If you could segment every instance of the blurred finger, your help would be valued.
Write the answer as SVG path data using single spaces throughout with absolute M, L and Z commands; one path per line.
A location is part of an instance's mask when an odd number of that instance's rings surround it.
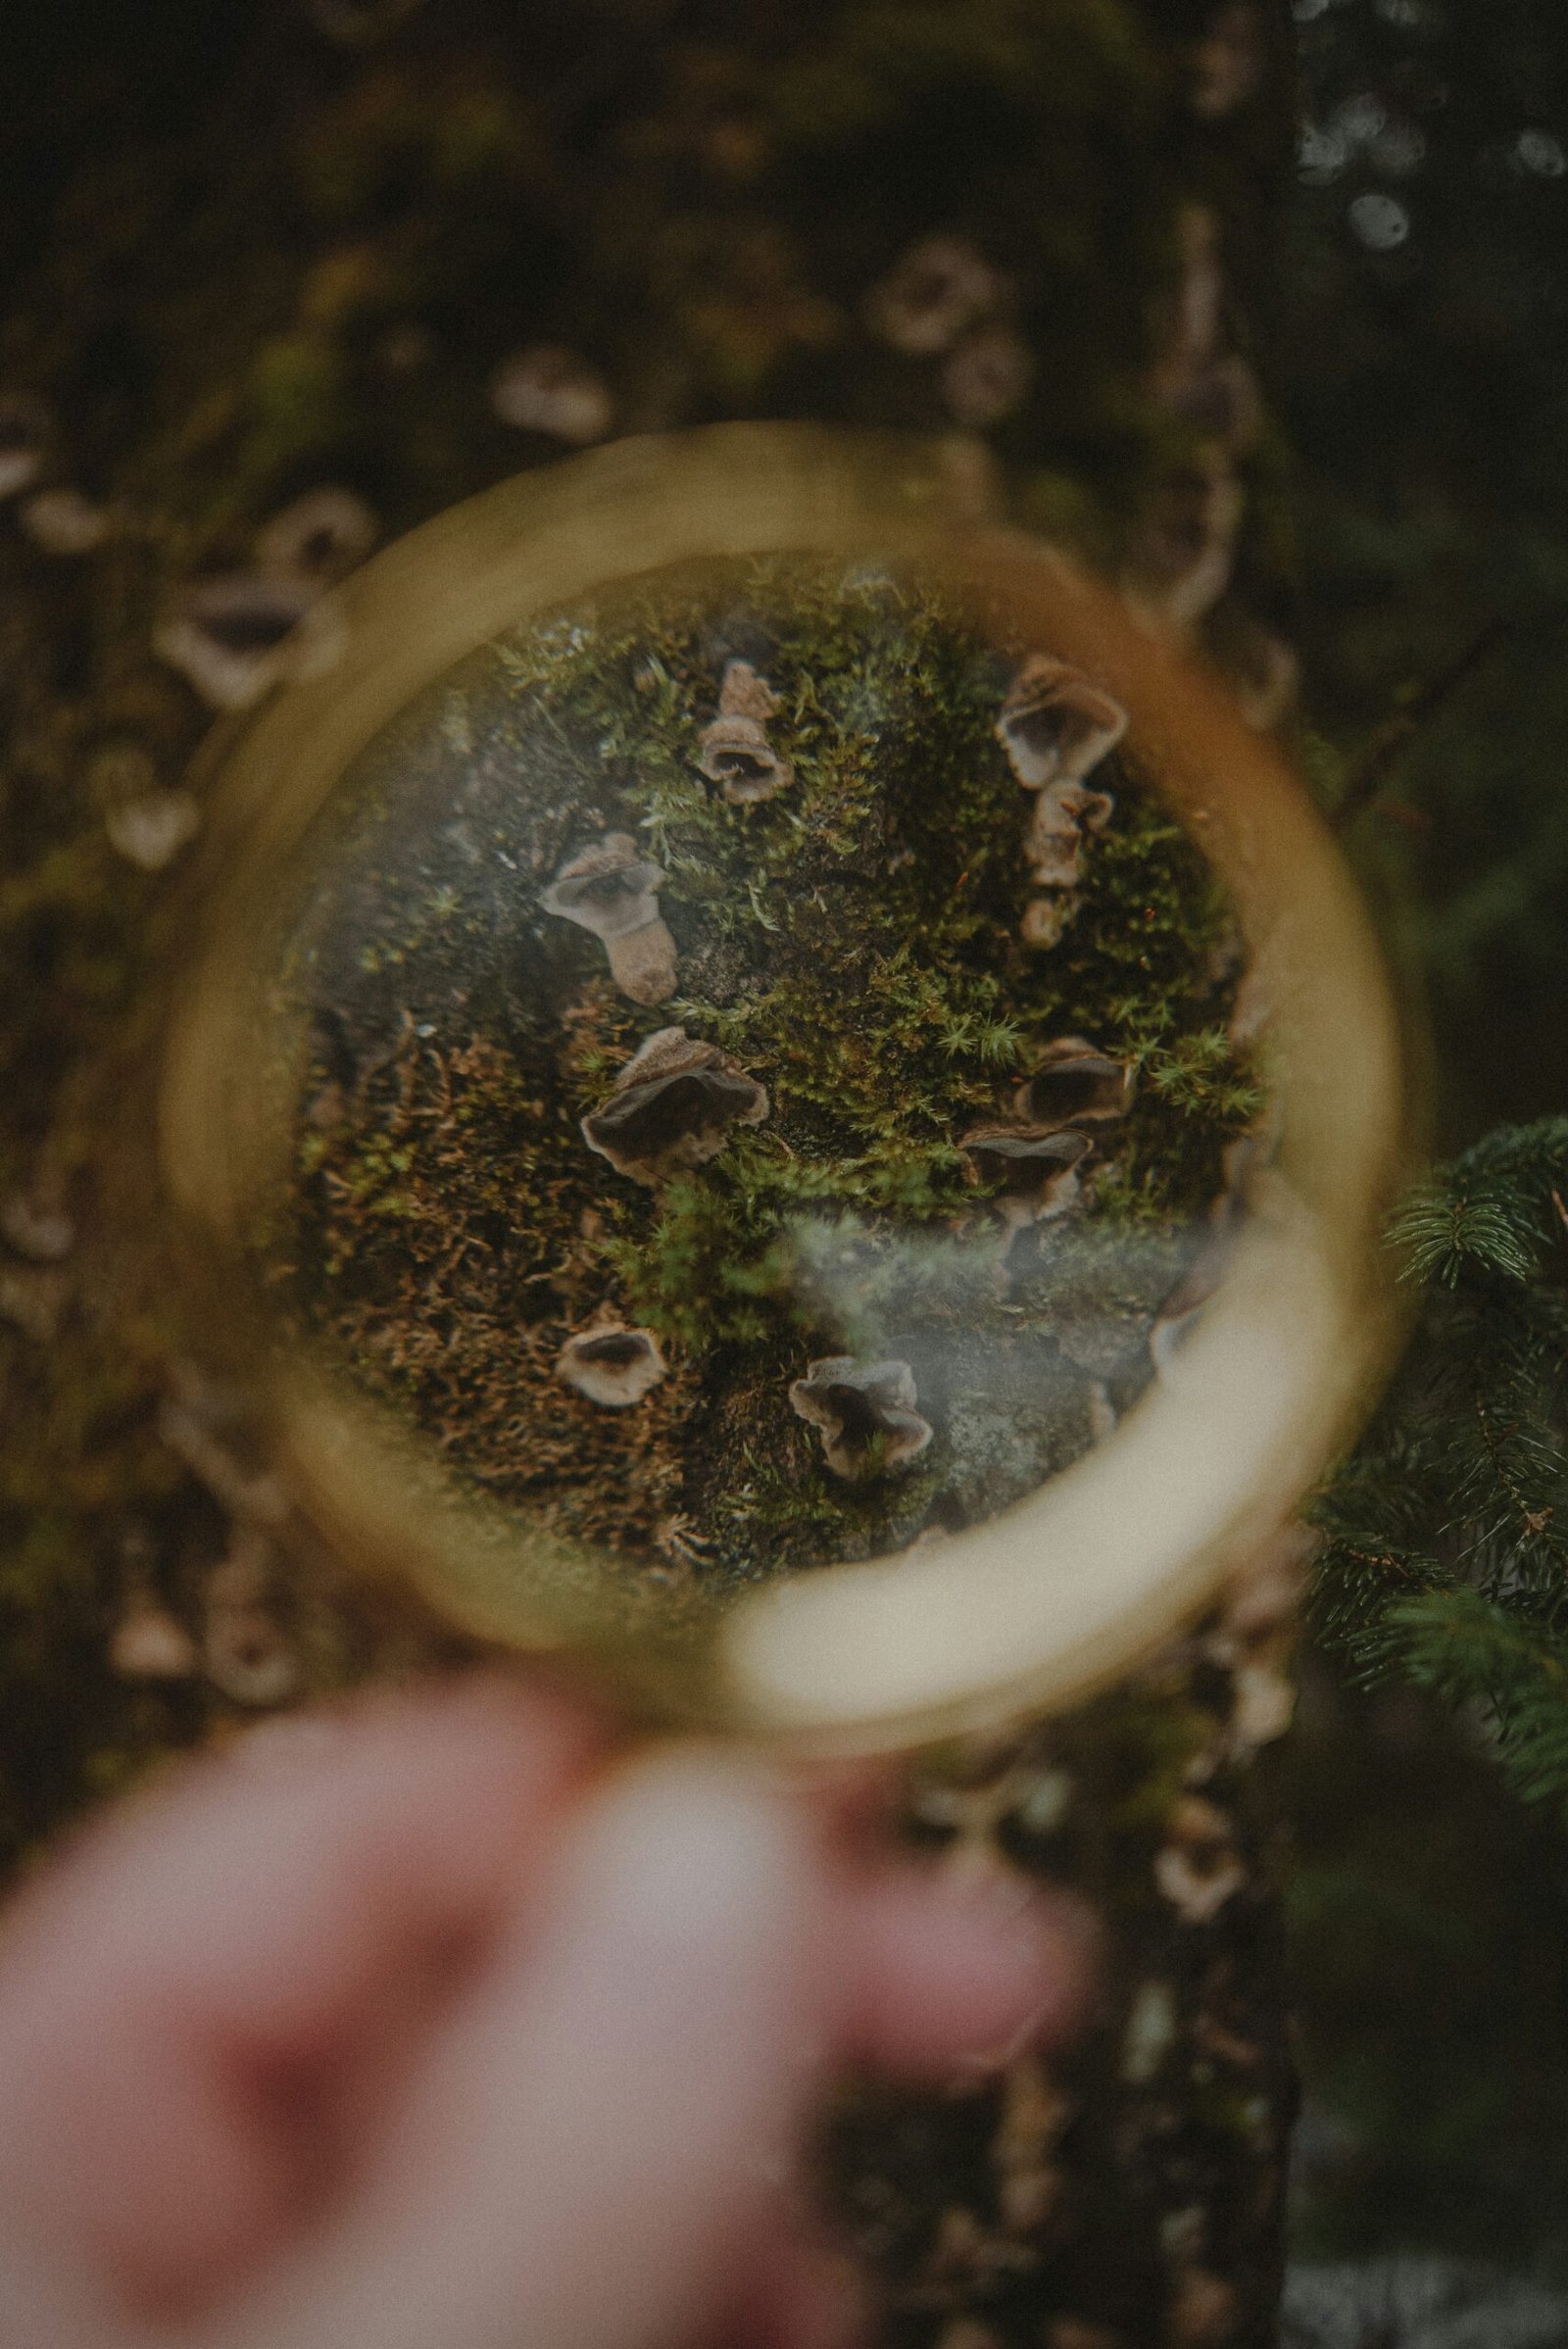
M 529 1949 L 506 1946 L 431 2044 L 406 2114 L 351 2212 L 254 2311 L 223 2348 L 418 2349 L 610 2349 L 676 2338 L 710 2315 L 788 2169 L 795 2129 L 812 2076 L 825 1891 L 809 1833 L 797 1808 L 769 1792 L 734 1755 L 677 1750 L 645 1758 L 589 1800 L 563 1859 L 549 1917 Z
M 518 1872 L 596 1747 L 592 1722 L 559 1702 L 489 1681 L 348 1708 L 266 1762 L 198 1767 L 184 1785 L 96 1836 L 21 1904 L 0 1950 L 0 2204 L 74 2274 L 97 2264 L 136 2308 L 170 2314 L 196 2303 L 284 2232 L 330 2164 L 340 2092 L 397 2030 L 416 2031 L 418 2014 L 473 1942 L 514 1904 Z
M 1048 2044 L 1069 2034 L 1085 2012 L 1093 1987 L 1096 1933 L 1089 1912 L 1070 1896 L 1033 1885 L 1018 1873 L 1004 1868 L 960 1875 L 939 1865 L 889 1864 L 857 1888 L 848 1910 L 844 2029 L 850 2051 L 872 2067 L 931 2077 L 1001 2061 L 1020 2043 Z

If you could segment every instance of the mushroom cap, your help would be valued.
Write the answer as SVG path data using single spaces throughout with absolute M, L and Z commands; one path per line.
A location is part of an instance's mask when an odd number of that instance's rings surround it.
M 340 578 L 370 552 L 378 533 L 375 516 L 364 499 L 344 487 L 323 486 L 293 500 L 261 528 L 256 541 L 256 559 L 264 570 L 287 580 L 320 584 Z
M 497 416 L 515 428 L 536 431 L 577 446 L 586 446 L 607 436 L 613 420 L 614 403 L 609 386 L 597 368 L 578 353 L 561 345 L 540 344 L 529 347 L 503 363 L 492 379 L 491 404 Z
M 660 918 L 657 893 L 666 877 L 661 867 L 642 856 L 634 840 L 627 834 L 612 833 L 572 855 L 538 900 L 544 910 L 583 927 L 604 941 L 640 929 Z
M 200 1661 L 197 1645 L 188 1631 L 149 1589 L 133 1588 L 127 1594 L 125 1608 L 111 1637 L 109 1653 L 111 1668 L 125 1680 L 180 1680 L 194 1677 Z
M 1033 1167 L 1040 1166 L 1076 1167 L 1094 1147 L 1090 1137 L 1069 1128 L 997 1123 L 976 1126 L 959 1138 L 958 1148 L 971 1155 Z
M 341 621 L 334 622 L 334 607 L 319 600 L 319 585 L 256 573 L 230 573 L 200 580 L 188 587 L 156 632 L 153 648 L 216 709 L 242 709 L 253 705 L 281 675 L 312 676 L 332 665 L 342 646 Z
M 580 1122 L 588 1146 L 632 1179 L 652 1184 L 670 1172 L 703 1164 L 722 1148 L 733 1125 L 758 1123 L 769 1113 L 768 1093 L 715 1046 L 691 1041 L 679 1026 L 657 1031 L 622 1069 L 608 1102 Z
M 699 770 L 720 786 L 724 798 L 733 805 L 750 805 L 769 800 L 793 782 L 793 767 L 774 751 L 758 719 L 744 714 L 720 715 L 704 728 L 700 738 Z
M 64 486 L 38 491 L 24 501 L 18 517 L 24 532 L 46 553 L 62 557 L 83 556 L 100 546 L 110 533 L 113 518 L 108 511 L 74 488 Z
M 558 1375 L 589 1399 L 607 1408 L 628 1408 L 640 1402 L 667 1374 L 667 1367 L 653 1332 L 610 1321 L 569 1337 L 557 1359 Z
M 999 1122 L 975 1127 L 959 1139 L 958 1147 L 980 1162 L 992 1161 L 984 1170 L 1003 1179 L 996 1202 L 1014 1233 L 1033 1223 L 1050 1219 L 1068 1211 L 1081 1197 L 1077 1170 L 1094 1150 L 1091 1138 L 1072 1129 L 1012 1125 Z
M 994 729 L 1021 786 L 1038 790 L 1054 782 L 1078 782 L 1118 744 L 1127 730 L 1128 716 L 1122 706 L 1068 664 L 1044 654 L 1028 659 L 1014 679 Z
M 854 1481 L 879 1470 L 890 1472 L 907 1467 L 932 1442 L 933 1427 L 916 1409 L 916 1389 L 910 1365 L 895 1358 L 864 1363 L 852 1356 L 833 1356 L 810 1361 L 805 1378 L 793 1382 L 788 1393 L 795 1413 L 820 1430 L 827 1466 L 845 1481 Z
M 1047 1047 L 1035 1071 L 1018 1086 L 1014 1100 L 1019 1117 L 1040 1128 L 1111 1124 L 1126 1115 L 1134 1091 L 1134 1074 L 1131 1063 L 1114 1059 L 1079 1036 L 1055 1039 Z

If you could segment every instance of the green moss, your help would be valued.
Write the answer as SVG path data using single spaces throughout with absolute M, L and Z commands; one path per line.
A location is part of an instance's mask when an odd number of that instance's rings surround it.
M 355 1063 L 352 1078 L 318 1057 L 296 1161 L 301 1192 L 287 1249 L 300 1312 L 491 1491 L 562 1525 L 636 1545 L 670 1499 L 708 1557 L 735 1574 L 872 1551 L 990 1513 L 1066 1464 L 1090 1440 L 1089 1353 L 1123 1402 L 1149 1375 L 1146 1333 L 1219 1182 L 1222 1144 L 1256 1112 L 1259 1095 L 1228 1041 L 1227 918 L 1201 858 L 1124 760 L 1101 771 L 1118 797 L 1112 827 L 1090 848 L 1077 918 L 1049 954 L 1021 943 L 1028 802 L 994 733 L 1020 646 L 985 643 L 916 580 L 766 562 L 662 575 L 610 602 L 521 629 L 446 680 L 386 733 L 304 857 L 294 987 Z M 1102 1137 L 1083 1213 L 1004 1247 L 990 1179 L 959 1144 L 971 1126 L 1010 1114 L 1014 1087 L 1063 1034 L 1083 1034 L 1136 1069 L 1136 1105 L 1114 1137 Z M 611 1171 L 578 1131 L 643 1038 L 676 1022 L 766 1084 L 770 1112 L 703 1166 L 646 1188 Z M 643 1010 L 613 989 L 599 940 L 541 908 L 543 885 L 598 830 L 633 834 L 665 874 L 659 899 L 679 952 L 674 1000 Z M 913 1473 L 837 1480 L 787 1395 L 809 1359 L 842 1352 L 908 1360 L 939 1435 Z M 742 657 L 764 671 L 779 700 L 767 736 L 794 779 L 770 801 L 730 806 L 702 773 L 697 756 L 728 661 Z M 561 1390 L 554 1355 L 598 1308 L 656 1333 L 678 1374 L 636 1413 L 607 1415 Z M 509 1316 L 525 1325 L 509 1356 L 492 1337 Z

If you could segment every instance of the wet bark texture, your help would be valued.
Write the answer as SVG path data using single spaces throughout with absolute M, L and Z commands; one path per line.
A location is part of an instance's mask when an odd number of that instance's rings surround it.
M 9 314 L 0 325 L 1 617 L 7 710 L 0 944 L 9 1031 L 0 1047 L 0 1837 L 14 1862 L 169 1747 L 227 1736 L 257 1712 L 450 1652 L 438 1634 L 344 1586 L 247 1440 L 243 1406 L 175 1350 L 107 1159 L 127 1035 L 169 951 L 161 875 L 202 817 L 181 781 L 218 689 L 171 623 L 194 580 L 256 569 L 256 532 L 306 490 L 347 487 L 391 537 L 464 494 L 594 439 L 730 416 L 800 416 L 945 431 L 980 488 L 997 472 L 1013 518 L 1067 539 L 1118 572 L 1152 623 L 1190 633 L 1231 671 L 1258 724 L 1288 718 L 1292 661 L 1268 624 L 1283 590 L 1282 463 L 1253 369 L 1268 295 L 1272 218 L 1294 134 L 1288 17 L 1266 0 L 959 0 L 874 8 L 830 0 L 604 0 L 604 5 L 323 0 L 230 12 L 190 2 L 144 25 L 39 29 L 37 149 L 16 148 Z M 1076 1884 L 1104 1914 L 1109 1951 L 1097 2029 L 1059 2071 L 1021 2056 L 1001 2080 L 940 2099 L 847 2093 L 827 2134 L 835 2197 L 885 2287 L 888 2341 L 958 2349 L 1261 2343 L 1272 2334 L 1291 2084 L 1280 1989 L 1274 1809 L 1256 1754 L 1285 1724 L 1291 1573 L 1283 1552 L 1222 1616 L 1096 1706 L 1001 1745 L 930 1755 L 910 1773 L 908 1831 L 968 1867 L 1019 1867 Z

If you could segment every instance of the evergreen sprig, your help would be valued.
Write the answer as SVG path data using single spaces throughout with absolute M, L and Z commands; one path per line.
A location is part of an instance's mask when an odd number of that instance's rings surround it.
M 1510 1785 L 1527 1801 L 1555 1803 L 1568 1823 L 1568 1116 L 1490 1135 L 1414 1193 L 1392 1222 L 1389 1241 L 1403 1253 L 1402 1277 L 1429 1283 L 1414 1337 L 1382 1411 L 1316 1512 L 1327 1539 L 1314 1592 L 1318 1625 L 1363 1681 L 1398 1679 L 1436 1693 L 1480 1726 Z

